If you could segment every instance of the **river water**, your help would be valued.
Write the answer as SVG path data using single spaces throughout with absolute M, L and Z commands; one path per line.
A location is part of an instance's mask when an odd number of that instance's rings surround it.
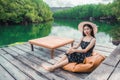
M 81 36 L 82 38 L 82 34 L 78 29 L 78 24 L 83 20 L 53 20 L 55 21 L 50 21 L 45 23 L 37 24 L 21 25 L 20 25 L 2 26 L 4 25 L 0 26 L 0 45 L 1 47 L 4 46 L 18 43 L 27 42 L 28 40 L 42 37 L 46 36 L 51 35 L 57 36 L 64 37 L 72 38 L 78 40 L 79 40 Z M 93 22 L 98 26 L 98 33 L 95 35 L 96 37 L 97 44 L 105 45 L 110 46 L 116 45 L 119 40 L 120 42 L 120 24 L 116 23 L 104 22 L 95 22 L 97 21 Z

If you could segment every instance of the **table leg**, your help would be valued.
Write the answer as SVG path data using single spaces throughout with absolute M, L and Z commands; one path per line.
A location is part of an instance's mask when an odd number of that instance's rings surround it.
M 73 41 L 71 44 L 71 47 L 73 47 Z
M 55 58 L 54 57 L 54 49 L 51 49 L 51 59 Z
M 34 51 L 33 46 L 33 44 L 31 44 L 31 50 Z

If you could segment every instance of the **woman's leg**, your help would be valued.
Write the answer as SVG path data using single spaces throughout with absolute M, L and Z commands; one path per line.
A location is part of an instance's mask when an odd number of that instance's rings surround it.
M 67 57 L 68 56 L 64 55 L 62 57 L 56 64 L 61 62 L 67 58 Z M 74 48 L 71 48 L 65 52 L 67 53 L 66 54 L 68 54 L 72 51 L 70 50 Z
M 61 59 L 56 63 L 54 64 L 57 64 L 61 62 L 67 58 L 66 55 L 63 55 Z
M 55 69 L 63 66 L 67 64 L 68 64 L 68 60 L 65 54 L 57 63 L 51 66 L 48 66 L 42 65 L 45 69 L 49 71 L 53 71 Z M 65 52 L 68 54 L 69 54 L 73 48 L 71 48 L 67 51 Z
M 54 64 L 53 67 L 55 69 L 63 66 L 67 64 L 68 64 L 68 59 L 66 57 L 66 59 L 57 64 Z
M 66 57 L 66 59 L 59 63 L 55 64 L 51 66 L 44 66 L 43 64 L 43 66 L 46 70 L 51 71 L 55 70 L 55 69 L 63 66 L 67 64 L 68 64 L 68 59 Z
M 71 52 L 73 49 L 73 47 L 72 47 L 65 52 L 68 54 L 73 53 Z

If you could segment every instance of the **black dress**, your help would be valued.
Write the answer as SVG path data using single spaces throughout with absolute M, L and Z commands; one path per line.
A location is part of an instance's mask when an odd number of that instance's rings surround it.
M 83 63 L 83 62 L 85 58 L 86 57 L 87 57 L 91 56 L 94 46 L 90 49 L 90 50 L 85 53 L 81 53 L 75 52 L 70 54 L 66 54 L 67 57 L 69 62 L 72 62 Z M 89 42 L 87 42 L 82 40 L 80 44 L 81 48 L 84 49 L 91 43 Z M 90 42 L 92 40 L 91 38 Z

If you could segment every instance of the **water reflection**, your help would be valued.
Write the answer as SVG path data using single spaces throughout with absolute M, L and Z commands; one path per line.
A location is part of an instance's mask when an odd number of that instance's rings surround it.
M 109 33 L 112 37 L 113 38 L 112 42 L 114 45 L 118 45 L 120 42 L 120 27 L 117 27 L 109 31 Z
M 43 37 L 49 35 L 50 32 L 51 34 L 52 24 L 54 22 L 49 22 L 40 24 L 36 24 L 26 25 L 28 26 L 21 25 L 7 26 L 0 26 L 0 36 L 1 34 L 0 38 L 1 38 L 0 42 L 0 46 L 11 44 L 17 42 L 25 42 L 29 40 L 30 39 L 38 38 Z
M 78 20 L 55 20 L 54 22 L 52 21 L 45 23 L 37 24 L 33 24 L 25 26 L 21 25 L 7 26 L 0 26 L 0 46 L 6 45 L 18 42 L 27 42 L 28 40 L 42 37 L 50 35 L 53 35 L 58 36 L 71 38 L 78 39 L 83 35 L 78 31 L 78 24 L 82 21 Z M 120 41 L 120 28 L 119 24 L 109 24 L 97 22 L 95 22 L 93 23 L 97 24 L 99 32 L 98 30 L 98 33 L 96 35 L 97 43 L 104 45 L 111 46 L 113 45 L 113 42 L 115 44 Z
M 97 22 L 93 22 L 98 26 L 98 33 L 96 35 L 97 43 L 99 44 L 106 45 L 110 46 L 108 45 L 112 46 L 113 44 L 116 45 L 120 44 L 118 43 L 119 44 L 115 44 L 116 42 L 117 40 L 117 42 L 120 41 L 120 24 L 114 24 L 116 23 L 112 24 L 109 24 Z M 82 34 L 78 31 L 78 24 L 82 21 L 80 20 L 71 20 L 73 21 L 69 20 L 55 20 L 55 22 L 54 26 L 56 26 L 56 29 L 54 30 L 59 30 L 62 32 L 58 34 L 58 36 L 62 36 L 64 34 L 65 37 L 71 37 L 71 36 L 76 39 L 77 38 L 78 40 L 79 36 L 80 38 Z M 62 29 L 63 26 L 65 28 L 67 29 L 66 30 Z M 68 29 L 65 27 L 67 27 L 70 29 Z

